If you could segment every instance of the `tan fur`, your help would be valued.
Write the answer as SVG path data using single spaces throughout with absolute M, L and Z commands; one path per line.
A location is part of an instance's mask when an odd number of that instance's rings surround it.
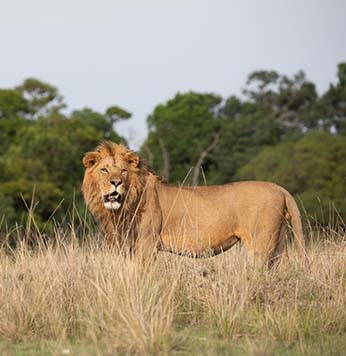
M 279 261 L 286 252 L 286 221 L 290 218 L 294 235 L 301 252 L 305 256 L 304 239 L 299 211 L 293 198 L 285 189 L 273 183 L 252 181 L 232 183 L 220 186 L 175 187 L 162 182 L 140 159 L 137 155 L 123 146 L 109 142 L 104 142 L 95 151 L 86 154 L 83 161 L 86 168 L 82 189 L 87 206 L 103 228 L 109 243 L 123 249 L 129 250 L 146 258 L 158 249 L 197 257 L 220 253 L 230 248 L 239 241 L 243 242 L 253 259 L 269 265 Z M 109 181 L 120 178 L 124 196 L 121 206 L 118 210 L 107 210 L 101 199 L 113 189 Z M 99 171 L 106 166 L 109 172 L 106 174 Z M 121 173 L 126 168 L 126 174 Z

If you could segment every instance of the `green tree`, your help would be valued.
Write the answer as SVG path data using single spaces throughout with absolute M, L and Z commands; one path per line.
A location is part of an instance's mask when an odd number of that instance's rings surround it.
M 155 169 L 168 180 L 175 182 L 181 182 L 189 171 L 191 167 L 195 167 L 195 171 L 191 174 L 192 184 L 197 180 L 199 170 L 202 164 L 206 167 L 209 152 L 213 149 L 217 142 L 219 137 L 219 131 L 221 127 L 221 122 L 218 116 L 219 107 L 222 99 L 218 96 L 213 94 L 203 94 L 190 92 L 185 94 L 179 93 L 165 104 L 158 105 L 153 112 L 148 118 L 149 135 L 141 150 L 143 155 L 152 162 Z
M 28 104 L 19 91 L 14 89 L 0 89 L 0 152 L 5 153 L 5 152 L 16 137 L 16 133 L 22 128 L 28 126 L 28 122 L 22 117 L 28 112 Z
M 0 89 L 0 120 L 6 118 L 16 118 L 24 115 L 28 110 L 28 104 L 21 94 L 18 90 L 8 89 Z
M 346 134 L 346 62 L 338 64 L 338 73 L 337 71 L 338 82 L 335 84 L 331 84 L 327 92 L 323 95 L 316 108 L 316 115 L 320 119 L 320 123 L 325 129 L 333 131 L 340 134 Z
M 124 139 L 118 135 L 114 129 L 114 122 L 109 115 L 100 113 L 93 110 L 89 108 L 85 108 L 81 110 L 76 110 L 72 112 L 71 116 L 71 120 L 78 124 L 82 126 L 84 130 L 88 129 L 92 131 L 91 134 L 95 135 L 95 130 L 97 133 L 93 140 L 96 144 L 103 139 L 107 139 L 116 142 L 120 142 L 124 143 Z
M 304 71 L 299 71 L 291 78 L 285 75 L 281 75 L 274 71 L 255 71 L 249 75 L 246 88 L 244 90 L 244 94 L 249 98 L 250 102 L 255 103 L 265 116 L 270 117 L 275 119 L 287 129 L 292 128 L 303 130 L 314 128 L 318 126 L 317 118 L 308 114 L 315 104 L 318 97 L 315 85 L 306 79 Z
M 209 183 L 222 183 L 239 179 L 238 170 L 245 165 L 265 147 L 272 146 L 284 141 L 298 140 L 308 130 L 317 125 L 309 114 L 317 99 L 317 95 L 314 84 L 306 80 L 305 74 L 301 71 L 291 78 L 281 75 L 274 71 L 257 71 L 249 74 L 244 92 L 245 96 L 244 101 L 232 95 L 227 99 L 220 111 L 221 117 L 223 122 L 221 140 L 211 156 L 215 164 L 208 177 Z
M 55 219 L 62 221 L 68 212 L 75 194 L 75 203 L 84 209 L 80 192 L 80 187 L 84 171 L 82 160 L 83 155 L 102 140 L 106 139 L 126 143 L 114 130 L 112 118 L 89 109 L 84 109 L 72 112 L 71 116 L 66 116 L 60 113 L 61 104 L 60 96 L 57 89 L 49 84 L 30 79 L 25 81 L 23 86 L 18 89 L 0 91 L 0 111 L 3 115 L 0 119 L 0 220 L 6 215 L 6 221 L 9 225 L 22 221 L 27 212 L 27 208 L 33 203 L 35 207 L 35 215 L 36 221 L 40 226 L 44 225 L 53 213 Z M 118 115 L 126 115 L 125 110 Z M 26 120 L 32 117 L 36 120 Z
M 132 114 L 123 109 L 118 106 L 111 106 L 106 110 L 105 115 L 112 125 L 120 121 L 121 120 L 126 120 L 130 118 L 131 118 Z
M 24 82 L 16 88 L 20 92 L 22 96 L 26 101 L 28 105 L 28 117 L 32 119 L 36 118 L 42 115 L 45 115 L 60 111 L 65 105 L 63 101 L 63 97 L 59 93 L 57 88 L 49 84 L 34 78 L 29 78 L 24 80 Z
M 284 132 L 281 125 L 273 117 L 267 117 L 263 111 L 256 103 L 244 102 L 232 95 L 225 103 L 221 110 L 222 126 L 220 141 L 216 148 L 211 155 L 213 165 L 207 175 L 208 182 L 217 184 L 224 183 L 238 179 L 237 175 L 238 169 L 248 162 L 264 147 L 274 145 L 281 141 Z
M 2 177 L 0 185 L 0 197 L 5 199 L 6 205 L 1 213 L 6 215 L 7 223 L 12 226 L 15 222 L 23 221 L 28 212 L 28 207 L 35 206 L 35 214 L 36 222 L 41 226 L 47 221 L 63 199 L 63 191 L 50 181 L 47 168 L 39 158 L 24 158 L 19 147 L 12 145 L 8 152 L 1 160 L 2 172 Z
M 74 190 L 79 188 L 84 170 L 81 160 L 84 154 L 99 143 L 102 139 L 109 139 L 118 142 L 125 142 L 122 138 L 113 131 L 111 123 L 101 114 L 96 113 L 89 109 L 73 112 L 72 117 L 66 117 L 60 114 L 55 114 L 37 119 L 34 125 L 19 133 L 21 139 L 17 146 L 20 150 L 22 157 L 26 159 L 33 157 L 39 157 L 47 169 L 49 181 L 55 184 L 56 187 L 64 192 L 66 197 L 71 198 Z

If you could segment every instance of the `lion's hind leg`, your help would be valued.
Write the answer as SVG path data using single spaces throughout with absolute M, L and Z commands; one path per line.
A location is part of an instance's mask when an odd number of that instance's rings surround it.
M 286 253 L 286 239 L 281 238 L 285 236 L 284 226 L 282 223 L 282 226 L 264 230 L 257 229 L 257 231 L 252 234 L 248 234 L 241 239 L 245 246 L 249 255 L 250 259 L 255 266 L 262 267 L 267 267 L 270 269 L 276 268 Z
M 286 224 L 288 224 L 284 221 L 283 221 L 280 228 L 277 241 L 276 246 L 271 257 L 269 261 L 269 267 L 272 269 L 277 267 L 282 268 L 287 265 L 288 261 L 287 240 L 287 229 Z

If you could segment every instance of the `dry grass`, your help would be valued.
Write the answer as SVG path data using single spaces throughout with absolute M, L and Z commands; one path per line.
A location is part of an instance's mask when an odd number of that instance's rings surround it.
M 327 234 L 324 239 L 309 245 L 310 267 L 303 266 L 293 247 L 290 251 L 290 264 L 286 268 L 273 272 L 253 268 L 247 263 L 244 251 L 237 246 L 220 256 L 202 260 L 192 259 L 161 253 L 156 263 L 145 270 L 140 269 L 133 261 L 111 252 L 95 243 L 76 244 L 74 231 L 56 234 L 54 246 L 41 243 L 33 251 L 24 242 L 17 249 L 10 252 L 3 247 L 0 251 L 0 349 L 9 354 L 21 354 L 13 345 L 34 345 L 26 352 L 52 354 L 231 354 L 318 354 L 324 348 L 338 354 L 345 346 L 346 321 L 346 237 Z

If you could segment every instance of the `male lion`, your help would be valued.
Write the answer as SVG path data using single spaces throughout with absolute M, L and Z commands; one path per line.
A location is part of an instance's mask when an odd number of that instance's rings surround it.
M 292 196 L 283 188 L 273 183 L 251 181 L 239 182 L 218 186 L 178 187 L 168 185 L 152 172 L 148 166 L 133 152 L 122 145 L 106 141 L 98 146 L 95 151 L 87 153 L 82 160 L 86 169 L 82 186 L 82 190 L 86 204 L 93 215 L 101 224 L 110 244 L 140 256 L 145 260 L 153 252 L 161 250 L 198 257 L 209 253 L 217 254 L 227 250 L 241 240 L 254 259 L 270 266 L 286 254 L 286 238 L 285 234 L 286 220 L 291 220 L 292 229 L 300 250 L 305 256 L 305 246 L 299 210 Z

